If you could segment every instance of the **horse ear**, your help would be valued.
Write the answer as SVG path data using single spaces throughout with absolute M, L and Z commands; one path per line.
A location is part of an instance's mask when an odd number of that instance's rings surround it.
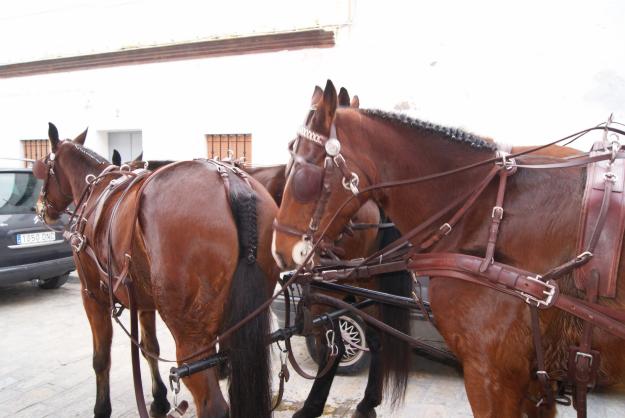
M 52 152 L 56 152 L 56 150 L 60 142 L 59 137 L 58 129 L 56 127 L 53 123 L 49 122 L 48 136 L 51 144 L 51 148 Z
M 344 107 L 349 107 L 350 105 L 350 97 L 348 91 L 343 87 L 341 87 L 341 88 L 338 95 L 338 105 Z
M 316 106 L 319 102 L 321 99 L 323 95 L 323 91 L 319 86 L 315 86 L 315 87 L 311 100 L 311 106 Z
M 323 106 L 326 112 L 326 116 L 328 119 L 328 127 L 332 119 L 333 121 L 334 116 L 337 106 L 337 93 L 332 81 L 328 79 L 324 90 L 323 101 Z
M 142 161 L 143 157 L 143 151 L 133 160 L 137 162 Z
M 122 161 L 121 160 L 121 156 L 117 149 L 114 149 L 111 160 L 113 165 L 121 166 Z
M 360 108 L 360 106 L 359 97 L 356 95 L 352 98 L 351 103 L 351 107 L 354 108 Z
M 88 130 L 88 128 L 84 131 L 72 141 L 81 145 L 84 145 L 86 138 Z

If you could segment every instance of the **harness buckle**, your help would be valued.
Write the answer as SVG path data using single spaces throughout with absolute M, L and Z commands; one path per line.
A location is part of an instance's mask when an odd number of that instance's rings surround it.
M 593 257 L 593 253 L 589 251 L 585 251 L 583 252 L 577 256 L 576 256 L 575 260 L 578 262 L 583 260 L 588 257 Z
M 441 231 L 443 231 L 443 235 L 449 235 L 449 234 L 452 230 L 452 226 L 448 223 L 444 223 L 439 229 Z
M 520 292 L 521 296 L 525 297 L 525 302 L 538 308 L 547 308 L 551 306 L 557 293 L 557 288 L 554 282 L 551 281 L 545 282 L 541 280 L 542 276 L 538 275 L 533 277 L 529 276 L 528 275 L 527 279 L 535 283 L 537 283 L 545 287 L 542 293 L 546 296 L 544 299 L 540 299 L 534 296 L 524 292 Z
M 79 252 L 83 249 L 86 242 L 86 240 L 83 235 L 80 234 L 76 232 L 70 236 L 70 242 L 72 247 L 74 251 L 78 253 Z
M 498 206 L 494 206 L 491 215 L 491 217 L 498 220 L 502 220 L 504 212 L 504 211 L 503 207 Z
M 589 367 L 592 366 L 593 361 L 594 357 L 592 354 L 579 351 L 578 350 L 575 354 L 575 359 L 573 360 L 577 363 L 578 362 L 580 357 L 589 359 Z

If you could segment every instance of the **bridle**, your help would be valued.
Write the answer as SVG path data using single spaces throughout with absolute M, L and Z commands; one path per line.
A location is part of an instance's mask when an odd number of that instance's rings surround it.
M 60 215 L 66 213 L 71 216 L 74 213 L 67 208 L 60 209 L 53 204 L 48 198 L 48 188 L 50 183 L 50 179 L 54 179 L 60 194 L 71 202 L 73 200 L 73 196 L 65 193 L 62 188 L 58 176 L 55 171 L 55 162 L 56 154 L 52 152 L 42 159 L 36 160 L 33 166 L 33 173 L 35 177 L 43 181 L 42 189 L 40 193 L 43 206 L 37 215 L 44 224 L 48 225 L 46 221 L 46 214 L 50 208 Z
M 275 220 L 273 226 L 276 231 L 302 238 L 293 247 L 293 259 L 297 262 L 306 258 L 314 246 L 314 235 L 319 230 L 320 222 L 328 202 L 331 192 L 332 180 L 337 169 L 342 177 L 342 185 L 355 196 L 359 194 L 359 176 L 354 172 L 349 170 L 345 159 L 341 153 L 341 144 L 337 137 L 335 124 L 333 120 L 330 130 L 330 137 L 326 136 L 313 131 L 304 125 L 299 128 L 291 150 L 292 160 L 287 168 L 286 176 L 292 177 L 293 196 L 295 200 L 301 203 L 307 203 L 316 200 L 316 205 L 306 231 L 302 231 L 290 226 L 284 225 Z M 300 140 L 305 140 L 324 149 L 324 162 L 322 168 L 295 154 Z M 312 109 L 306 121 L 312 116 Z

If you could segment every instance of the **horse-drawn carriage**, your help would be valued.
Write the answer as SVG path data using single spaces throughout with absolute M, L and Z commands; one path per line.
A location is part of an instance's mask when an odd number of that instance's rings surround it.
M 289 341 L 292 334 L 318 335 L 326 360 L 321 362 L 309 397 L 295 417 L 320 416 L 338 363 L 345 349 L 335 318 L 350 312 L 381 333 L 370 338 L 370 351 L 386 356 L 380 364 L 372 362 L 367 389 L 353 416 L 374 416 L 385 383 L 396 401 L 403 397 L 407 378 L 402 356 L 408 345 L 435 357 L 450 358 L 450 354 L 407 334 L 405 317 L 409 309 L 427 312 L 423 300 L 411 284 L 420 276 L 430 276 L 430 303 L 440 333 L 463 367 L 466 391 L 474 414 L 480 417 L 554 416 L 556 403 L 574 403 L 580 417 L 585 416 L 587 388 L 625 382 L 625 361 L 620 350 L 625 333 L 622 246 L 625 212 L 623 201 L 624 154 L 618 136 L 625 134 L 611 121 L 541 147 L 501 151 L 493 142 L 468 133 L 393 114 L 344 106 L 330 81 L 323 90 L 315 89 L 307 119 L 292 145 L 279 209 L 268 191 L 251 175 L 231 164 L 206 160 L 173 163 L 155 171 L 114 166 L 83 146 L 85 133 L 72 141 L 60 141 L 55 127 L 50 128 L 52 154 L 35 164 L 34 173 L 45 181 L 41 197 L 41 217 L 52 222 L 73 200 L 76 205 L 72 230 L 68 231 L 83 289 L 83 301 L 94 333 L 94 364 L 98 385 L 95 415 L 109 416 L 108 379 L 111 322 L 125 307 L 130 309 L 134 371 L 140 348 L 152 368 L 154 401 L 150 412 L 162 416 L 170 407 L 157 368 L 158 344 L 154 336 L 154 313 L 157 309 L 175 338 L 177 367 L 172 368 L 170 382 L 176 385 L 183 381 L 192 392 L 199 417 L 261 417 L 271 415 L 267 345 L 279 340 L 294 369 L 306 376 L 293 359 Z M 363 248 L 364 239 L 354 240 L 362 257 L 345 261 L 338 257 L 354 218 L 371 200 L 383 208 L 404 235 L 381 248 Z M 290 285 L 297 283 L 302 290 L 293 323 L 288 312 L 286 326 L 270 334 L 266 316 L 278 270 L 270 254 L 282 270 L 295 269 L 280 284 L 288 302 Z M 552 145 L 598 130 L 605 136 L 588 154 Z M 219 390 L 215 367 L 227 359 L 230 364 L 229 408 Z M 140 416 L 148 416 L 140 389 L 136 391 Z M 288 374 L 285 360 L 280 376 L 281 380 Z M 143 335 L 139 344 L 138 319 Z

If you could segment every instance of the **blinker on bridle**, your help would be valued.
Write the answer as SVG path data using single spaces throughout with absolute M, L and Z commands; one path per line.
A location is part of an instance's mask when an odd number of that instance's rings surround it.
M 52 152 L 43 159 L 36 160 L 33 165 L 33 173 L 37 179 L 43 180 L 43 183 L 41 191 L 41 195 L 43 207 L 38 214 L 43 223 L 47 225 L 45 218 L 49 208 L 52 209 L 60 215 L 64 213 L 72 214 L 72 212 L 67 209 L 59 209 L 48 200 L 47 196 L 49 183 L 51 178 L 55 179 L 60 194 L 64 197 L 69 199 L 73 199 L 73 197 L 63 192 L 59 179 L 54 170 L 55 160 L 55 153 Z
M 341 154 L 341 144 L 337 137 L 335 124 L 331 123 L 330 138 L 315 132 L 304 126 L 299 128 L 292 152 L 294 161 L 292 165 L 297 165 L 293 174 L 292 184 L 294 198 L 301 203 L 307 203 L 317 199 L 317 203 L 306 232 L 299 231 L 294 228 L 282 225 L 275 221 L 274 229 L 281 232 L 297 236 L 302 238 L 293 246 L 292 257 L 297 264 L 302 264 L 314 247 L 313 242 L 314 233 L 319 229 L 319 224 L 331 192 L 331 181 L 335 167 L 342 173 L 342 184 L 344 188 L 350 191 L 356 196 L 359 192 L 359 178 L 356 173 L 348 170 L 345 160 Z M 306 140 L 324 148 L 325 155 L 323 168 L 311 163 L 295 155 L 295 147 L 300 138 Z

